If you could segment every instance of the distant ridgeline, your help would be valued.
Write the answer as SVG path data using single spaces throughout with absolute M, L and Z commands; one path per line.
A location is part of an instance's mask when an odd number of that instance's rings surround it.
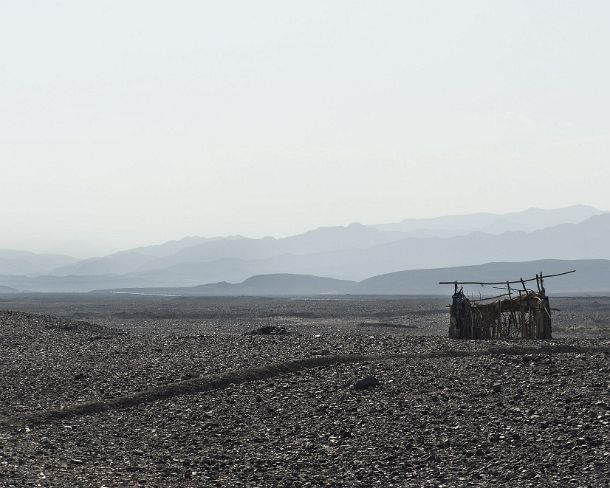
M 504 276 L 530 276 L 538 270 L 543 268 L 545 277 L 561 272 L 567 268 L 578 268 L 578 273 L 568 274 L 561 279 L 552 281 L 551 290 L 552 294 L 606 294 L 610 288 L 610 261 L 603 260 L 587 261 L 568 261 L 548 260 L 523 263 L 491 263 L 483 265 L 429 270 L 414 270 L 398 272 L 374 277 L 358 282 L 304 275 L 278 274 L 256 276 L 235 284 L 225 282 L 189 287 L 170 287 L 126 288 L 100 291 L 107 292 L 158 294 L 193 296 L 284 295 L 441 295 L 444 289 L 438 283 L 448 276 L 455 276 L 459 282 L 464 282 L 464 293 L 471 298 L 497 295 L 497 291 L 490 286 L 483 286 L 480 282 L 500 282 L 505 285 Z M 513 293 L 518 294 L 517 289 L 512 289 Z
M 601 293 L 610 291 L 606 259 L 610 259 L 610 214 L 589 207 L 577 206 L 552 210 L 531 209 L 511 215 L 477 214 L 418 220 L 406 220 L 397 224 L 379 225 L 351 224 L 347 226 L 322 227 L 296 235 L 280 238 L 253 238 L 234 236 L 209 238 L 191 237 L 156 245 L 140 247 L 89 259 L 77 259 L 67 256 L 0 249 L 0 285 L 23 291 L 50 292 L 85 292 L 104 289 L 151 288 L 185 288 L 180 293 L 203 294 L 322 293 L 391 294 L 439 294 L 437 282 L 450 276 L 462 281 L 498 281 L 507 276 L 529 276 L 541 270 L 549 274 L 577 267 L 580 276 L 557 284 L 557 291 L 563 293 Z M 561 264 L 546 257 L 567 261 L 580 260 L 577 264 Z M 338 280 L 324 282 L 305 278 L 314 276 Z M 272 276 L 251 281 L 249 277 Z M 196 290 L 185 289 L 206 285 Z M 439 269 L 449 270 L 441 275 Z

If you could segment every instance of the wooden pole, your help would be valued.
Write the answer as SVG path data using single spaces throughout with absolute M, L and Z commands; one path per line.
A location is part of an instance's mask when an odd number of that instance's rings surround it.
M 464 282 L 456 281 L 442 281 L 438 284 L 445 285 L 449 284 L 464 285 L 503 285 L 507 282 L 485 282 L 463 281 Z M 546 276 L 546 278 L 557 277 L 577 272 L 576 270 L 566 271 L 566 272 L 549 275 Z M 537 278 L 532 278 L 525 280 L 521 279 L 513 281 L 509 281 L 508 283 L 513 284 L 519 284 L 519 283 L 536 281 Z

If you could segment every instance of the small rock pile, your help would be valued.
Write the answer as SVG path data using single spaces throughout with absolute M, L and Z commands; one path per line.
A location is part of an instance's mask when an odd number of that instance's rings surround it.
M 288 335 L 288 332 L 286 328 L 282 326 L 267 325 L 250 331 L 245 333 L 245 335 Z

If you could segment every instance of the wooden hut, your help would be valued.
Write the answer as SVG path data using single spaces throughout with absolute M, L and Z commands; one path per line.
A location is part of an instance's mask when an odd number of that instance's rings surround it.
M 544 279 L 574 272 L 574 271 L 543 277 L 542 272 L 533 279 L 490 283 L 478 282 L 443 282 L 439 284 L 453 284 L 455 288 L 450 307 L 450 315 L 449 334 L 450 338 L 467 339 L 501 339 L 512 338 L 535 339 L 552 339 L 551 310 L 548 297 L 544 287 Z M 463 290 L 463 285 L 487 285 L 502 289 L 505 293 L 493 297 L 476 299 L 467 297 Z M 526 284 L 536 280 L 537 291 L 528 288 Z

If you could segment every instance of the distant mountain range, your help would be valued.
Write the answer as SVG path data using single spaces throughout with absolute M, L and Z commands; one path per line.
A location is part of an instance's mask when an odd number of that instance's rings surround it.
M 51 273 L 57 268 L 71 265 L 77 262 L 77 259 L 69 256 L 54 254 L 39 254 L 27 251 L 11 250 L 4 250 L 0 249 L 0 274 L 23 274 L 21 275 Z
M 466 234 L 472 232 L 481 232 L 491 234 L 498 234 L 515 231 L 529 232 L 565 223 L 579 223 L 594 215 L 605 213 L 590 206 L 577 205 L 558 209 L 547 209 L 531 208 L 524 211 L 514 212 L 500 215 L 491 213 L 477 213 L 473 214 L 444 216 L 427 219 L 406 219 L 398 223 L 392 224 L 376 225 L 378 229 L 385 231 L 414 232 L 422 233 L 422 230 L 435 231 L 442 230 L 448 237 L 452 233 Z
M 98 292 L 161 295 L 200 296 L 311 295 L 340 295 L 344 294 L 367 295 L 427 295 L 450 294 L 454 291 L 451 285 L 439 285 L 440 281 L 467 281 L 500 282 L 531 278 L 540 272 L 550 275 L 576 269 L 576 273 L 546 280 L 545 286 L 549 293 L 610 293 L 610 260 L 540 260 L 536 261 L 514 263 L 502 262 L 471 266 L 435 269 L 402 271 L 372 277 L 359 282 L 306 275 L 284 274 L 275 274 L 254 276 L 240 283 L 223 282 L 192 287 L 132 288 L 110 290 L 98 290 Z M 488 295 L 496 295 L 500 292 L 492 287 L 466 286 L 466 291 Z M 522 288 L 515 285 L 515 290 Z
M 452 267 L 504 261 L 515 262 L 545 259 L 610 259 L 610 214 L 584 205 L 552 210 L 531 209 L 506 215 L 477 214 L 404 221 L 400 223 L 369 226 L 354 224 L 343 227 L 324 227 L 291 237 L 255 239 L 239 236 L 209 238 L 191 237 L 158 245 L 137 248 L 97 258 L 78 260 L 66 256 L 33 254 L 16 251 L 0 251 L 0 285 L 20 290 L 43 291 L 88 291 L 105 288 L 190 287 L 208 283 L 238 283 L 258 275 L 298 275 L 321 276 L 347 281 L 361 281 L 370 277 L 398 271 Z

